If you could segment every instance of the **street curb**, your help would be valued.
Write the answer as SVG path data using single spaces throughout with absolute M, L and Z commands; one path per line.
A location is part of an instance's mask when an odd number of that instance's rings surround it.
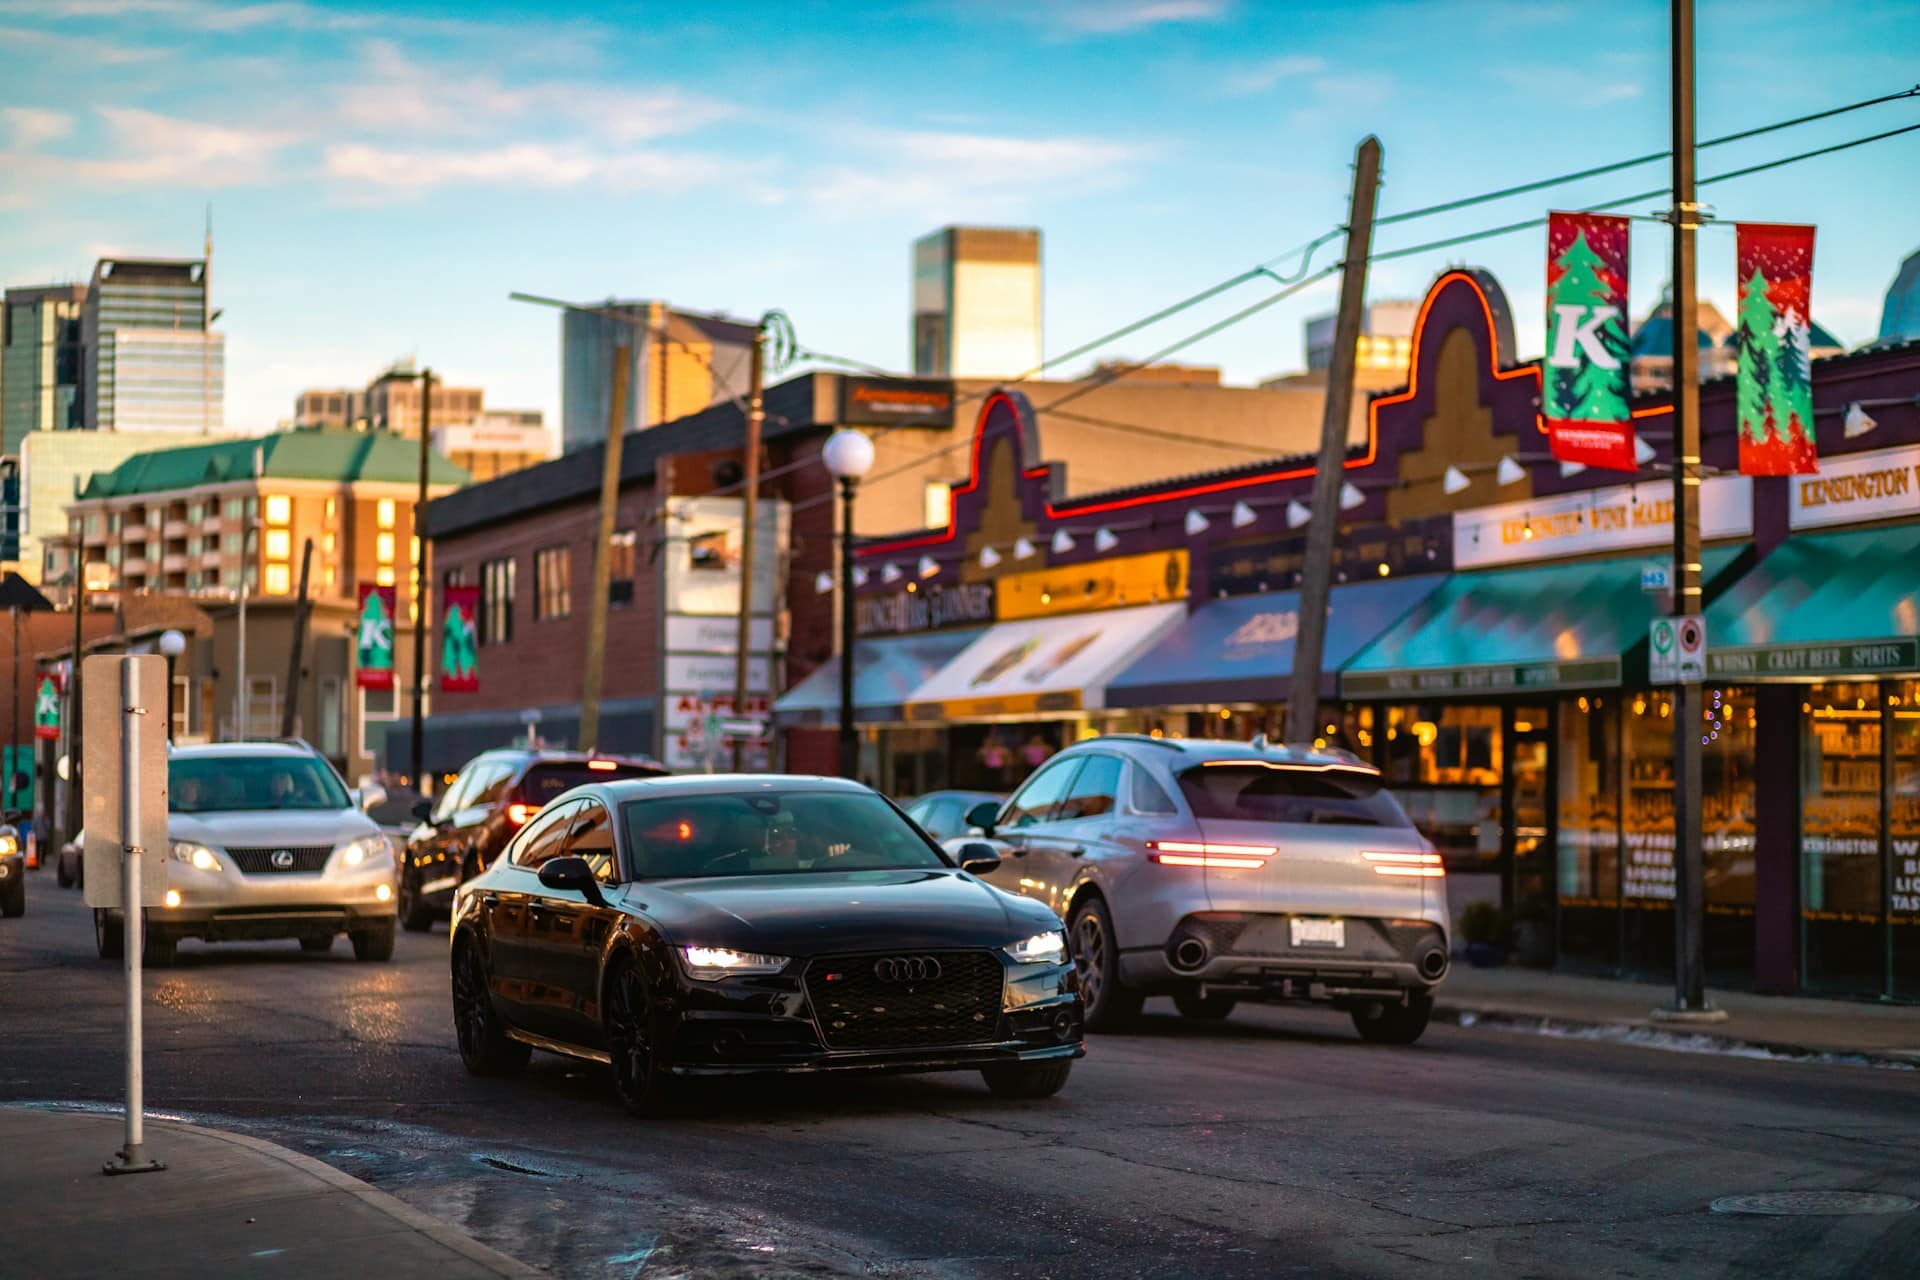
M 1920 1058 L 1872 1050 L 1828 1048 L 1771 1041 L 1751 1040 L 1680 1025 L 1665 1025 L 1629 1019 L 1583 1019 L 1491 1008 L 1436 1004 L 1434 1018 L 1466 1029 L 1478 1025 L 1545 1033 L 1614 1031 L 1639 1034 L 1640 1040 L 1622 1038 L 1621 1043 L 1668 1049 L 1698 1046 L 1718 1052 L 1818 1064 L 1857 1065 L 1908 1070 L 1920 1069 Z
M 468 1260 L 507 1280 L 530 1280 L 545 1274 L 485 1244 L 381 1191 L 321 1161 L 267 1141 L 211 1127 L 181 1122 L 147 1119 L 148 1129 L 177 1129 L 237 1146 L 287 1165 L 345 1193 Z

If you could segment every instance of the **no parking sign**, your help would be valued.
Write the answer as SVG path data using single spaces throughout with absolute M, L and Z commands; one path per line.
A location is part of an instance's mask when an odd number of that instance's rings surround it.
M 1705 629 L 1703 619 L 1698 615 L 1686 615 L 1681 617 L 1656 619 L 1649 627 L 1649 679 L 1654 684 L 1698 683 L 1705 680 Z

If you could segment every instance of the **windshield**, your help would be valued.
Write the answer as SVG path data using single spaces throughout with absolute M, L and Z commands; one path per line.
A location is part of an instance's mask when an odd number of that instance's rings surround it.
M 1376 775 L 1356 771 L 1285 768 L 1233 763 L 1190 768 L 1179 776 L 1181 792 L 1198 820 L 1236 820 L 1277 823 L 1314 823 L 1406 828 L 1412 824 Z
M 321 760 L 297 755 L 202 755 L 170 759 L 168 766 L 169 810 L 180 813 L 276 810 L 338 810 L 352 807 L 348 794 L 331 768 Z
M 593 782 L 601 782 L 622 778 L 661 776 L 663 770 L 635 764 L 603 762 L 600 769 L 592 769 L 585 761 L 576 763 L 542 764 L 531 767 L 518 788 L 528 803 L 541 806 L 574 787 Z
M 941 868 L 948 865 L 885 801 L 876 796 L 841 792 L 774 792 L 757 790 L 746 794 L 707 794 L 633 801 L 622 806 L 633 872 L 638 879 L 678 878 L 811 872 Z

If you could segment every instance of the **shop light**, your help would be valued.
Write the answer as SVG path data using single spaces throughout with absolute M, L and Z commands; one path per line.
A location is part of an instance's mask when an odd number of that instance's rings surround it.
M 1654 448 L 1643 438 L 1636 437 L 1635 444 L 1635 456 L 1637 464 L 1644 466 L 1652 462 L 1657 454 Z
M 1188 537 L 1194 537 L 1206 531 L 1210 526 L 1210 522 L 1203 512 L 1196 508 L 1189 510 L 1186 514 L 1184 522 L 1184 531 Z
M 1237 501 L 1232 509 L 1231 520 L 1232 528 L 1243 528 L 1252 524 L 1257 520 L 1257 513 L 1246 501 Z
M 1526 475 L 1525 470 L 1511 455 L 1501 457 L 1496 472 L 1496 481 L 1502 487 L 1520 482 Z
M 815 584 L 816 594 L 827 594 L 832 592 L 834 588 L 834 580 L 832 574 L 826 571 L 822 571 L 816 575 Z
M 1069 553 L 1074 550 L 1076 544 L 1071 534 L 1066 529 L 1059 529 L 1055 534 L 1051 542 L 1051 550 L 1056 555 Z
M 1113 550 L 1118 544 L 1118 537 L 1109 529 L 1103 526 L 1096 531 L 1095 538 L 1095 547 L 1097 551 L 1103 553 Z
M 897 581 L 903 576 L 903 572 L 897 563 L 890 562 L 883 566 L 881 578 L 884 584 L 891 584 Z
M 1379 576 L 1383 578 L 1388 577 L 1391 571 L 1388 563 L 1383 561 L 1379 563 L 1377 567 Z
M 1311 518 L 1311 511 L 1306 505 L 1295 499 L 1288 502 L 1286 508 L 1286 521 L 1289 529 L 1297 529 L 1307 524 Z
M 984 568 L 991 568 L 999 564 L 1002 558 L 1000 553 L 992 546 L 982 547 L 979 558 L 980 565 Z
M 1579 708 L 1582 713 L 1588 713 L 1590 709 L 1589 699 L 1584 695 L 1579 698 L 1578 703 Z
M 1350 510 L 1358 507 L 1364 503 L 1365 495 L 1359 488 L 1350 482 L 1343 481 L 1340 493 L 1340 506 L 1342 510 Z
M 1220 718 L 1223 720 L 1230 720 L 1232 716 L 1232 712 L 1229 708 L 1223 707 L 1220 712 Z
M 868 584 L 870 577 L 868 570 L 862 566 L 856 566 L 853 573 L 854 586 L 860 589 Z
M 917 592 L 918 583 L 914 581 L 908 581 L 905 588 L 906 592 L 911 594 Z
M 1560 474 L 1563 479 L 1571 478 L 1587 470 L 1587 465 L 1576 461 L 1563 461 L 1560 465 Z
M 1449 465 L 1444 472 L 1442 482 L 1443 492 L 1448 495 L 1456 495 L 1463 492 L 1471 486 L 1471 479 L 1457 466 Z
M 1633 706 L 1633 711 L 1636 716 L 1643 716 L 1647 708 L 1647 703 L 1644 697 L 1636 697 Z
M 1522 721 L 1516 720 L 1514 724 L 1514 731 L 1519 734 L 1524 734 L 1533 732 L 1535 726 L 1529 721 Z
M 1671 703 L 1663 699 L 1660 705 L 1660 714 L 1662 718 L 1670 718 L 1671 714 Z
M 1037 549 L 1032 541 L 1024 536 L 1016 540 L 1013 547 L 1013 554 L 1016 560 L 1026 560 L 1036 554 Z
M 934 577 L 940 572 L 940 564 L 931 557 L 923 555 L 918 562 L 917 569 L 918 576 L 922 579 Z

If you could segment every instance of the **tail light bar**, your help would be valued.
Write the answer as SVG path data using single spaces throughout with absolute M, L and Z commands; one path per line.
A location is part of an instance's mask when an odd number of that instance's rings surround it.
M 1147 842 L 1150 860 L 1164 865 L 1229 869 L 1258 869 L 1265 866 L 1268 858 L 1278 852 L 1277 846 L 1269 846 L 1157 840 Z
M 508 822 L 515 827 L 523 826 L 538 812 L 539 806 L 521 802 L 513 802 L 506 806 L 505 815 Z
M 1386 852 L 1364 851 L 1361 856 L 1372 865 L 1372 870 L 1377 874 L 1385 876 L 1424 878 L 1444 878 L 1445 872 L 1441 855 L 1435 852 Z

